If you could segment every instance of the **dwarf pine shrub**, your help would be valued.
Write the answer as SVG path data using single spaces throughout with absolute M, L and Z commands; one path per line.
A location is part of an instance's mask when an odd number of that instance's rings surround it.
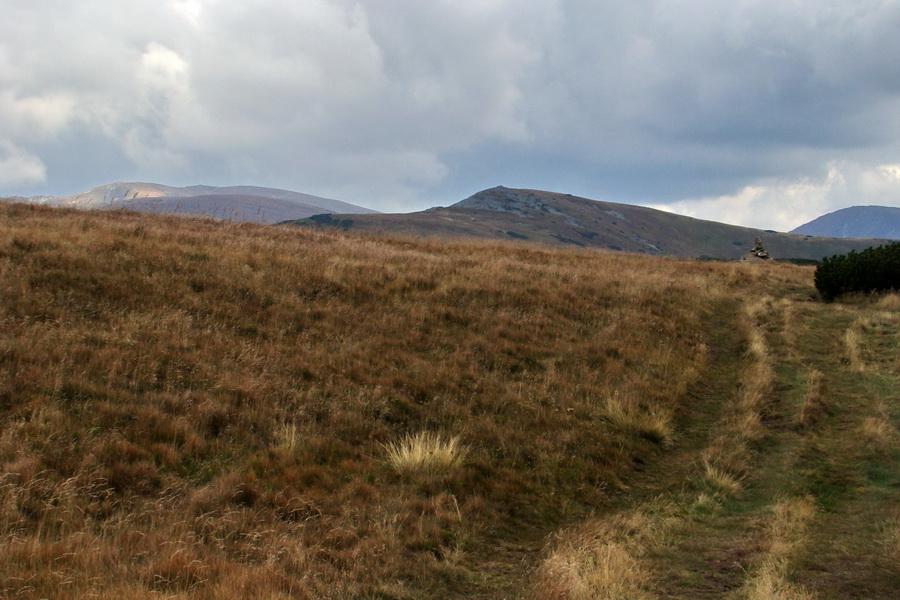
M 831 301 L 842 294 L 850 292 L 863 292 L 900 290 L 900 242 L 864 249 L 859 253 L 852 251 L 846 255 L 838 255 L 824 258 L 815 273 L 815 286 L 825 301 Z

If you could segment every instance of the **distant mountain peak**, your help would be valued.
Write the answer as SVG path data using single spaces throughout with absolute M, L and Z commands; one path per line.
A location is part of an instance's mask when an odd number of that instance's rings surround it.
M 819 217 L 793 230 L 792 233 L 840 238 L 861 238 L 900 239 L 900 208 L 874 205 L 848 207 Z
M 539 192 L 532 190 L 507 188 L 503 186 L 496 186 L 479 192 L 455 204 L 452 208 L 476 210 L 487 210 L 497 212 L 513 213 L 525 216 L 532 211 L 541 211 L 562 214 L 557 208 L 547 203 L 549 192 Z
M 287 190 L 254 186 L 233 186 L 221 187 L 202 185 L 179 187 L 140 182 L 116 182 L 103 185 L 68 196 L 16 197 L 17 201 L 54 206 L 62 206 L 86 209 L 123 209 L 161 213 L 174 213 L 210 216 L 227 220 L 272 223 L 326 213 L 349 214 L 372 214 L 376 212 L 363 207 L 335 200 Z

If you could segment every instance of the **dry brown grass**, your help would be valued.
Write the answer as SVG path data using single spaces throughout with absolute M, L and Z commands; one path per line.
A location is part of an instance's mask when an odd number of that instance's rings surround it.
M 876 306 L 883 310 L 895 313 L 900 313 L 900 293 L 886 293 L 881 296 L 877 302 Z
M 367 239 L 301 230 L 134 214 L 75 212 L 0 203 L 0 585 L 0 596 L 27 598 L 272 597 L 438 597 L 464 594 L 490 544 L 478 532 L 497 530 L 535 536 L 572 518 L 560 506 L 581 515 L 628 475 L 636 459 L 664 451 L 708 359 L 702 321 L 721 305 L 751 290 L 764 275 L 730 265 L 496 244 Z M 468 450 L 465 462 L 427 482 L 398 473 L 384 462 L 384 445 L 427 430 L 447 439 L 464 429 Z M 625 420 L 615 424 L 605 400 L 617 395 L 638 401 L 622 409 Z M 789 276 L 776 266 L 765 277 Z
M 900 436 L 892 420 L 889 408 L 882 403 L 874 407 L 874 414 L 863 418 L 856 431 L 855 438 L 860 447 L 862 453 L 872 456 L 886 455 L 896 450 Z
M 606 400 L 604 415 L 606 420 L 614 426 L 621 430 L 665 446 L 670 446 L 673 442 L 674 428 L 672 424 L 672 414 L 670 409 L 662 408 L 657 406 L 643 407 L 632 399 L 619 397 L 618 393 Z
M 806 497 L 786 499 L 775 505 L 766 526 L 765 538 L 766 550 L 762 555 L 757 566 L 745 583 L 742 596 L 750 600 L 811 600 L 815 597 L 807 590 L 789 580 L 791 565 L 807 541 L 807 531 L 816 516 L 816 511 L 812 498 Z
M 644 563 L 644 556 L 655 548 L 666 543 L 670 530 L 680 519 L 680 509 L 669 500 L 658 498 L 643 507 L 607 518 L 590 521 L 579 528 L 561 533 L 537 572 L 535 585 L 529 597 L 536 600 L 649 599 L 655 597 L 651 590 L 653 581 L 651 572 Z
M 806 387 L 802 404 L 796 416 L 796 424 L 801 427 L 807 427 L 814 424 L 827 412 L 828 408 L 825 402 L 824 383 L 824 377 L 821 371 L 813 369 L 808 372 L 806 383 Z
M 429 475 L 443 474 L 461 467 L 468 451 L 460 440 L 459 436 L 446 437 L 430 432 L 420 432 L 416 434 L 405 435 L 402 439 L 385 445 L 385 452 L 389 465 L 400 473 L 407 473 Z
M 895 507 L 894 514 L 881 525 L 879 534 L 876 540 L 879 550 L 879 564 L 884 571 L 896 582 L 900 585 L 900 510 Z
M 772 309 L 771 298 L 759 298 L 752 302 L 746 302 L 739 320 L 746 343 L 745 362 L 740 374 L 740 386 L 735 396 L 727 406 L 707 446 L 701 454 L 701 463 L 697 478 L 702 488 L 715 495 L 730 496 L 739 495 L 752 467 L 753 446 L 762 439 L 765 433 L 762 416 L 775 384 L 775 375 L 769 350 L 761 320 Z
M 863 321 L 856 321 L 846 330 L 843 338 L 845 355 L 845 359 L 851 371 L 858 374 L 866 373 L 867 368 L 862 353 L 862 340 L 863 336 L 860 330 L 866 326 L 867 322 Z

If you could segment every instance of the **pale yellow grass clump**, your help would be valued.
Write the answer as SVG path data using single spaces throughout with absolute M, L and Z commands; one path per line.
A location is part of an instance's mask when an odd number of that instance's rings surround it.
M 413 473 L 436 474 L 444 473 L 460 467 L 463 463 L 468 450 L 460 441 L 458 436 L 445 437 L 440 434 L 432 432 L 421 432 L 414 435 L 408 435 L 396 441 L 385 446 L 388 463 L 397 471 L 403 473 Z
M 880 308 L 887 311 L 900 312 L 900 293 L 885 293 L 878 301 L 876 305 Z
M 785 500 L 775 505 L 766 526 L 766 540 L 768 547 L 761 560 L 758 567 L 750 576 L 743 587 L 744 597 L 748 600 L 811 600 L 815 597 L 807 590 L 801 586 L 788 581 L 791 565 L 807 541 L 806 532 L 817 514 L 812 497 L 799 497 Z
M 277 425 L 274 434 L 276 446 L 285 450 L 291 453 L 296 452 L 303 442 L 300 433 L 300 428 L 295 422 L 286 422 Z
M 877 407 L 877 414 L 873 416 L 864 418 L 858 429 L 857 438 L 866 452 L 872 454 L 881 454 L 889 452 L 896 448 L 898 437 L 897 430 L 891 421 L 890 414 L 886 406 L 881 405 Z
M 670 446 L 673 442 L 674 431 L 671 412 L 661 407 L 653 407 L 649 409 L 643 409 L 630 399 L 621 397 L 617 394 L 606 401 L 604 415 L 608 422 L 621 430 L 665 446 Z
M 645 589 L 650 580 L 648 572 L 623 546 L 615 543 L 597 543 L 583 546 L 570 548 L 566 551 L 555 554 L 546 561 L 542 567 L 542 583 L 535 596 L 543 600 L 577 600 L 614 599 L 625 598 L 637 600 L 652 597 Z
M 867 367 L 862 355 L 862 335 L 861 330 L 867 323 L 861 320 L 857 320 L 846 330 L 843 338 L 844 346 L 844 357 L 851 371 L 858 374 L 866 373 Z
M 704 457 L 702 460 L 701 480 L 705 487 L 709 489 L 712 493 L 731 497 L 738 496 L 741 492 L 746 477 L 736 469 L 728 469 L 726 466 L 713 464 L 711 461 L 714 457 Z
M 618 599 L 641 600 L 654 597 L 649 588 L 652 582 L 651 572 L 643 562 L 647 552 L 668 542 L 672 528 L 681 522 L 680 508 L 674 502 L 661 498 L 648 503 L 642 509 L 620 514 L 610 518 L 592 521 L 578 529 L 561 534 L 556 548 L 540 566 L 532 596 L 536 600 L 571 600 Z
M 778 301 L 777 305 L 783 311 L 783 325 L 781 335 L 784 345 L 784 350 L 789 357 L 794 358 L 798 357 L 798 348 L 797 350 L 799 332 L 802 328 L 802 319 L 799 313 L 798 304 L 792 300 L 787 298 L 783 298 Z
M 785 569 L 782 563 L 769 562 L 754 576 L 752 580 L 744 589 L 745 593 L 743 597 L 749 600 L 814 600 L 815 596 L 803 587 L 785 581 L 783 573 Z

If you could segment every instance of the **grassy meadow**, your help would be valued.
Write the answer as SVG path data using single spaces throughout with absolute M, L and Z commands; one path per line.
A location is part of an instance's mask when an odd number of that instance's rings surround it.
M 900 437 L 900 295 L 853 299 L 826 305 L 817 298 L 810 266 L 681 260 L 510 243 L 368 238 L 330 232 L 120 212 L 89 212 L 0 203 L 0 598 L 198 598 L 327 598 L 331 599 L 520 598 L 547 600 L 610 598 L 891 598 L 900 584 Z

